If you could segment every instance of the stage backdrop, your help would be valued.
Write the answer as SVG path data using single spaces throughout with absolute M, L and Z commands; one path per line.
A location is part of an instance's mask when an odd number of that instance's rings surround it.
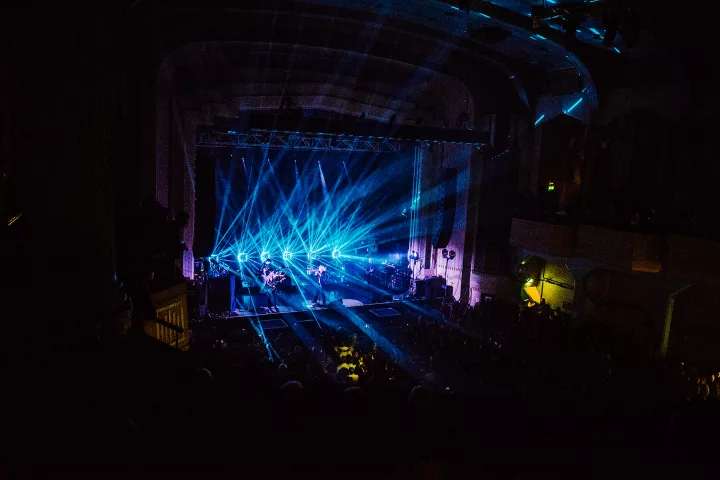
M 259 262 L 261 257 L 305 259 L 308 254 L 320 258 L 362 258 L 374 244 L 381 250 L 406 251 L 409 236 L 413 174 L 412 158 L 413 148 L 408 146 L 406 153 L 378 154 L 372 153 L 243 149 L 235 149 L 230 156 L 216 159 L 215 191 L 216 209 L 214 253 L 231 265 L 239 254 L 249 263 Z

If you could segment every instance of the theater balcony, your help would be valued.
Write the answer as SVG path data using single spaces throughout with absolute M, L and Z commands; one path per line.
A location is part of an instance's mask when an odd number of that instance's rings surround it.
M 513 218 L 510 237 L 510 242 L 513 247 L 542 255 L 565 258 L 582 258 L 604 266 L 614 267 L 619 270 L 656 273 L 662 270 L 661 253 L 662 240 L 661 236 L 581 224 L 559 223 Z
M 670 277 L 677 278 L 686 278 L 691 285 L 717 285 L 720 281 L 720 245 L 717 241 L 673 234 L 667 236 L 667 251 L 664 257 L 664 263 Z
M 577 235 L 577 227 L 573 225 L 554 224 L 547 222 L 528 220 L 513 217 L 510 236 L 510 242 L 513 247 L 544 254 L 560 257 L 572 257 L 574 254 Z

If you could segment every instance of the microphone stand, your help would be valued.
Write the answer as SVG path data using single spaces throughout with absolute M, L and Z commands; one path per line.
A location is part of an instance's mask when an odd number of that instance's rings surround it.
M 444 289 L 444 293 L 443 297 L 446 297 L 447 295 L 447 286 L 448 282 L 447 275 L 448 264 L 450 259 L 449 258 L 446 258 L 445 275 L 444 275 L 445 277 L 446 285 Z

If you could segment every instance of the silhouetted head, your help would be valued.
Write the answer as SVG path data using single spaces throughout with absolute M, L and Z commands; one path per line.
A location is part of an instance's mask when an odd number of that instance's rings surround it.
M 302 385 L 299 381 L 289 381 L 280 386 L 280 395 L 283 401 L 291 403 L 296 403 L 304 398 L 304 389 Z
M 432 393 L 428 388 L 418 385 L 411 390 L 409 397 L 409 405 L 415 413 L 428 413 L 432 408 L 434 401 Z
M 199 368 L 194 370 L 191 375 L 191 380 L 193 387 L 202 391 L 209 391 L 213 389 L 215 385 L 214 379 L 211 372 L 205 368 Z

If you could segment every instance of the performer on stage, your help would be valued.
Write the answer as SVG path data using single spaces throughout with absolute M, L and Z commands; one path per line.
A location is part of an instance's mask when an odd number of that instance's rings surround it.
M 264 277 L 269 273 L 269 271 L 273 270 L 272 261 L 269 257 L 263 263 L 260 268 L 260 270 L 259 274 Z
M 366 274 L 367 287 L 370 288 L 371 286 L 371 280 L 373 276 L 374 270 L 375 272 L 375 267 L 373 263 L 373 259 L 372 258 L 368 258 L 368 266 L 365 272 Z
M 266 292 L 268 296 L 268 310 L 272 311 L 273 309 L 277 312 L 279 312 L 277 305 L 277 287 L 286 277 L 282 272 L 274 270 L 272 267 L 267 267 L 264 279 Z
M 315 273 L 316 277 L 315 280 L 317 289 L 314 297 L 312 303 L 317 305 L 319 298 L 323 298 L 321 304 L 325 306 L 326 300 L 326 296 L 324 290 L 325 279 L 326 271 L 326 266 L 320 265 Z

